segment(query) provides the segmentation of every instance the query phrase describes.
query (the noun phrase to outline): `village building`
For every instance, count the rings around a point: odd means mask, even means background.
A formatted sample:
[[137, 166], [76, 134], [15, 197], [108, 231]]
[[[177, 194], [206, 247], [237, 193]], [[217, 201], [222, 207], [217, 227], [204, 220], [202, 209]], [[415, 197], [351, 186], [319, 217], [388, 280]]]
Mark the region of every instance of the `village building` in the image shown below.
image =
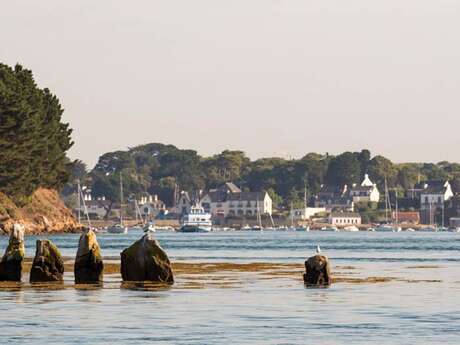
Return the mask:
[[336, 213], [331, 213], [329, 217], [329, 222], [331, 225], [338, 226], [360, 225], [361, 223], [361, 217], [359, 213], [346, 212], [342, 212]]
[[242, 216], [254, 216], [258, 214], [272, 214], [272, 198], [265, 192], [243, 192], [234, 183], [227, 183], [216, 189], [212, 189], [201, 198], [200, 203], [206, 212], [210, 213], [215, 217]]
[[354, 204], [353, 200], [349, 197], [348, 188], [346, 185], [340, 186], [322, 185], [319, 193], [315, 196], [314, 201], [314, 208], [325, 208], [327, 212], [335, 211], [354, 212]]
[[146, 219], [151, 219], [155, 218], [159, 214], [165, 212], [166, 208], [165, 203], [158, 198], [158, 195], [150, 195], [146, 196], [142, 196], [138, 202], [140, 212], [142, 216]]
[[450, 183], [448, 181], [438, 180], [424, 181], [419, 187], [423, 187], [423, 189], [420, 193], [420, 210], [421, 222], [424, 224], [433, 224], [437, 221], [435, 220], [436, 214], [440, 209], [444, 213], [445, 203], [448, 201], [454, 196]]
[[372, 182], [366, 173], [365, 177], [360, 186], [353, 186], [350, 190], [350, 196], [354, 203], [367, 202], [379, 202], [380, 198], [380, 193], [376, 185]]
[[420, 223], [420, 213], [417, 211], [393, 211], [392, 214], [392, 219], [397, 219], [398, 223], [401, 224], [407, 224], [416, 225]]
[[322, 213], [326, 212], [326, 208], [322, 207], [304, 207], [306, 208], [294, 209], [290, 211], [290, 215], [291, 219], [298, 220], [308, 220], [312, 217], [320, 213]]
[[173, 209], [174, 212], [178, 214], [182, 214], [182, 215], [190, 213], [191, 207], [193, 206], [193, 202], [188, 192], [184, 191], [182, 191], [179, 196]]

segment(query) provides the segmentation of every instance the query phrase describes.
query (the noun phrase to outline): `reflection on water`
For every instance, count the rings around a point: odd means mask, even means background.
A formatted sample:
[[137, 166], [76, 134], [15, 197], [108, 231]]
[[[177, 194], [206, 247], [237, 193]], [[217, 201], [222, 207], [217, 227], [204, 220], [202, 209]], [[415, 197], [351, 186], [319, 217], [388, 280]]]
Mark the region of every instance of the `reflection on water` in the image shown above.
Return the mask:
[[[351, 233], [227, 232], [223, 233], [196, 234], [156, 233], [157, 237], [175, 263], [176, 283], [172, 288], [146, 283], [122, 283], [116, 265], [109, 266], [102, 285], [74, 285], [71, 265], [67, 265], [63, 284], [30, 285], [27, 273], [22, 284], [0, 283], [0, 322], [3, 339], [8, 338], [8, 343], [55, 344], [227, 344], [231, 342], [239, 344], [358, 344], [433, 343], [456, 344], [460, 343], [460, 304], [457, 299], [460, 292], [460, 234]], [[331, 259], [337, 283], [326, 289], [305, 289], [302, 280], [303, 260], [314, 252], [317, 243]], [[104, 256], [117, 261], [122, 250], [139, 237], [140, 232], [126, 235], [98, 235]], [[60, 248], [64, 256], [74, 258], [79, 235], [49, 236]], [[36, 237], [28, 237], [26, 243], [28, 257], [33, 256]], [[8, 238], [1, 237], [0, 250], [4, 250]]]

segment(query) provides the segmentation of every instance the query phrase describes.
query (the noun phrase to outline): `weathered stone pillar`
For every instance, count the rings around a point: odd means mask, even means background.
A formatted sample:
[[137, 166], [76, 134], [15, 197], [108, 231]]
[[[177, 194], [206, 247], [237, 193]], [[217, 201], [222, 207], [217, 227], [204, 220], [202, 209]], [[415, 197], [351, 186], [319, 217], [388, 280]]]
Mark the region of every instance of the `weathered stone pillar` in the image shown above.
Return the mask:
[[75, 284], [88, 283], [97, 283], [103, 281], [103, 262], [99, 245], [97, 241], [96, 234], [90, 229], [83, 232], [80, 238], [74, 266]]
[[330, 265], [329, 261], [327, 257], [322, 255], [316, 255], [309, 258], [305, 263], [306, 272], [304, 275], [304, 281], [307, 286], [327, 286], [331, 285], [332, 281], [332, 277], [330, 271]]
[[14, 224], [13, 229], [10, 236], [9, 243], [6, 249], [5, 253], [0, 262], [0, 281], [11, 281], [20, 282], [22, 277], [23, 260], [25, 256], [24, 233], [24, 226], [20, 224]]
[[152, 234], [146, 234], [143, 237], [121, 253], [121, 269], [122, 279], [125, 281], [150, 281], [173, 284], [174, 280], [172, 268], [170, 261], [167, 255], [156, 240], [154, 239]]
[[58, 248], [49, 240], [37, 240], [36, 245], [36, 254], [32, 266], [30, 276], [30, 283], [39, 282], [44, 282], [63, 281], [64, 263]]

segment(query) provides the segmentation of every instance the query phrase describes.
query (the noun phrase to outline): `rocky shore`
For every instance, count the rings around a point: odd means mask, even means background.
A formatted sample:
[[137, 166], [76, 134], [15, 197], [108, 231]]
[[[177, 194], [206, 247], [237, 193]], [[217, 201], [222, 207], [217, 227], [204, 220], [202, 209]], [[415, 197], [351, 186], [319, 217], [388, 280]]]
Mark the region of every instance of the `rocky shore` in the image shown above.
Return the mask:
[[34, 192], [29, 201], [25, 206], [19, 207], [9, 198], [4, 194], [0, 192], [0, 234], [9, 234], [13, 228], [15, 223], [19, 223], [25, 226], [26, 232], [28, 234], [59, 233], [64, 232], [78, 232], [82, 230], [82, 225], [78, 223], [70, 210], [66, 207], [56, 191], [48, 189], [40, 188]]

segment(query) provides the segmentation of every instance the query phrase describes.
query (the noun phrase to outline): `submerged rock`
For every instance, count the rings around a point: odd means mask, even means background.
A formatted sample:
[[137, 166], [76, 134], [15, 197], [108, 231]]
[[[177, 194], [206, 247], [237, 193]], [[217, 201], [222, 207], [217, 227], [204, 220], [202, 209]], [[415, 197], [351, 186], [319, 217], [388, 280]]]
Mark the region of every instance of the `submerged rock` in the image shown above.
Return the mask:
[[330, 265], [329, 261], [327, 257], [323, 255], [316, 255], [309, 258], [305, 263], [306, 272], [304, 275], [304, 281], [306, 285], [317, 286], [327, 286], [331, 285], [332, 279], [330, 272]]
[[22, 277], [23, 260], [25, 256], [24, 233], [24, 226], [20, 224], [14, 224], [13, 229], [10, 236], [9, 243], [6, 249], [5, 253], [0, 262], [0, 281], [11, 281], [20, 282]]
[[36, 252], [30, 274], [30, 282], [44, 282], [61, 281], [63, 280], [64, 266], [64, 262], [58, 249], [50, 240], [37, 240], [36, 245]]
[[103, 262], [96, 236], [93, 230], [90, 229], [83, 232], [80, 238], [74, 266], [75, 283], [79, 284], [82, 283], [95, 283], [103, 281]]
[[152, 281], [173, 284], [174, 280], [172, 268], [169, 258], [163, 249], [162, 249], [157, 240], [154, 239], [152, 234], [146, 234], [143, 237], [121, 253], [121, 269], [122, 279], [125, 281]]

